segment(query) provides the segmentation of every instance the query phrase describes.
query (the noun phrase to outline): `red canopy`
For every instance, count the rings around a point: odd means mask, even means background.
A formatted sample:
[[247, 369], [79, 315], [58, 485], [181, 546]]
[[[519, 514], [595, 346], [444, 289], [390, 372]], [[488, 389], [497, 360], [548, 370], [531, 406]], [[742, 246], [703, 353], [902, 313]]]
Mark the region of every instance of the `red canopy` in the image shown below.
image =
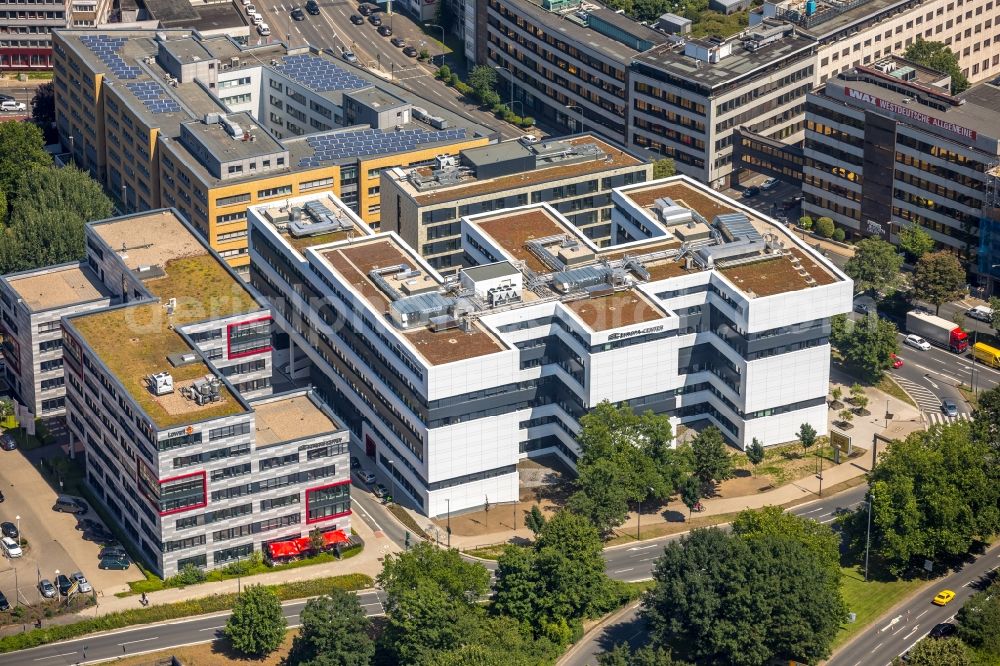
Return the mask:
[[[309, 552], [312, 548], [310, 537], [307, 536], [285, 541], [273, 542], [268, 544], [269, 552], [271, 559], [290, 557], [294, 557]], [[324, 543], [324, 548], [330, 547], [337, 543], [344, 543], [348, 542], [348, 536], [341, 530], [333, 530], [322, 534]]]
[[272, 558], [292, 557], [300, 554], [300, 550], [294, 541], [282, 541], [268, 544], [271, 559]]
[[342, 530], [335, 530], [323, 533], [324, 545], [328, 547], [338, 543], [346, 543], [349, 539]]

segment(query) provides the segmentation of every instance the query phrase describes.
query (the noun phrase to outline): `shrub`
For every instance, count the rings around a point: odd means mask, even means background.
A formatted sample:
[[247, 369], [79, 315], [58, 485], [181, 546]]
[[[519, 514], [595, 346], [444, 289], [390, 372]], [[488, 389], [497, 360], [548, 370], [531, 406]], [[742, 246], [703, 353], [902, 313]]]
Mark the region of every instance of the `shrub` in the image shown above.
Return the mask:
[[[458, 83], [453, 83], [457, 91], [466, 96], [471, 96], [473, 89], [467, 84], [461, 81], [456, 82]], [[457, 78], [457, 75], [454, 77]]]
[[452, 75], [449, 65], [442, 65], [437, 71], [436, 76], [441, 79], [446, 80], [450, 80]]
[[535, 118], [528, 116], [530, 117], [523, 117], [521, 120], [521, 126], [526, 128], [535, 125]]
[[842, 228], [836, 228], [831, 236], [834, 241], [842, 242], [845, 240], [846, 234]]
[[806, 230], [810, 230], [813, 226], [813, 219], [809, 216], [803, 216], [799, 218], [798, 223], [800, 227]]
[[833, 234], [835, 230], [834, 224], [831, 218], [827, 217], [820, 217], [815, 222], [815, 230], [817, 234], [824, 238], [830, 238]]
[[454, 73], [452, 73], [448, 81], [450, 85], [457, 88], [461, 82], [458, 75]]
[[419, 52], [418, 57], [418, 59], [423, 60], [428, 60], [430, 57], [429, 51], [427, 49], [423, 49]]

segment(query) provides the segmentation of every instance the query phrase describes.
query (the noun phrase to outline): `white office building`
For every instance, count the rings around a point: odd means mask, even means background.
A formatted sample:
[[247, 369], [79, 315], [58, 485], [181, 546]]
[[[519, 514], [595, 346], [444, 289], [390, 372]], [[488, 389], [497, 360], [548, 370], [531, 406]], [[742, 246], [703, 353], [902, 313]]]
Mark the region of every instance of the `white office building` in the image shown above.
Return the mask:
[[612, 244], [601, 248], [545, 203], [463, 217], [462, 248], [474, 265], [446, 280], [393, 232], [348, 237], [302, 247], [258, 208], [251, 208], [252, 282], [270, 299], [276, 321], [312, 363], [312, 383], [364, 449], [424, 513], [434, 515], [518, 498], [517, 462], [524, 457], [554, 453], [573, 465], [580, 417], [603, 400], [670, 415], [675, 423], [714, 424], [739, 448], [757, 438], [767, 445], [789, 441], [804, 421], [826, 432], [830, 318], [851, 308], [852, 281], [780, 225], [686, 177], [682, 176], [613, 190]]

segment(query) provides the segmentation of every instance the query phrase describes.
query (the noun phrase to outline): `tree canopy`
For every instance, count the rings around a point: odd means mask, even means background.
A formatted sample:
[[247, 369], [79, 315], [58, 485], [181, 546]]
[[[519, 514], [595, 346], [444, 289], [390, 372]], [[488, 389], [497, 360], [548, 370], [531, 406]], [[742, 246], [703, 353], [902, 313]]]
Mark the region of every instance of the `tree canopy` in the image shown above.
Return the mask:
[[814, 520], [805, 519], [786, 512], [779, 506], [767, 506], [757, 510], [745, 510], [739, 513], [732, 524], [732, 533], [751, 541], [764, 536], [784, 536], [800, 542], [832, 570], [839, 570], [839, 553], [840, 537], [831, 528]]
[[301, 630], [294, 640], [287, 662], [287, 666], [368, 666], [375, 654], [375, 645], [369, 635], [371, 624], [359, 602], [356, 594], [335, 588], [329, 594], [308, 601], [301, 614]]
[[51, 158], [44, 150], [44, 141], [42, 132], [35, 124], [25, 122], [7, 121], [0, 123], [0, 191], [6, 195], [9, 203], [13, 200], [12, 193], [17, 182], [27, 173], [38, 167], [45, 167], [51, 165]]
[[706, 489], [712, 487], [716, 483], [730, 478], [733, 474], [733, 460], [720, 430], [713, 426], [709, 426], [695, 436], [691, 442], [691, 449], [693, 460], [693, 471], [702, 484]]
[[672, 176], [676, 174], [676, 166], [674, 160], [671, 158], [663, 158], [656, 160], [653, 164], [653, 178], [656, 179], [664, 178]]
[[966, 281], [966, 275], [961, 263], [954, 254], [944, 251], [940, 251], [926, 254], [917, 262], [914, 275], [913, 286], [913, 294], [915, 298], [935, 305], [937, 313], [942, 304], [960, 298], [965, 291]]
[[925, 638], [917, 643], [907, 654], [906, 666], [973, 666], [972, 658], [968, 649], [962, 641], [957, 638], [952, 637], [943, 639]]
[[879, 380], [885, 370], [891, 366], [892, 356], [900, 350], [897, 335], [899, 329], [891, 322], [871, 314], [857, 322], [853, 322], [842, 315], [835, 315], [832, 322], [831, 341], [851, 364], [861, 373], [866, 380], [873, 383]]
[[900, 271], [904, 259], [894, 246], [876, 237], [867, 237], [858, 242], [855, 254], [845, 265], [845, 273], [854, 280], [855, 294], [871, 291], [886, 297], [895, 292], [902, 279]]
[[237, 599], [225, 628], [224, 632], [235, 650], [245, 655], [257, 657], [265, 656], [275, 651], [284, 640], [287, 624], [277, 595], [269, 588], [259, 585], [246, 585]]
[[907, 47], [904, 53], [904, 58], [951, 76], [951, 94], [957, 94], [967, 89], [970, 84], [967, 77], [963, 73], [956, 54], [944, 42], [927, 41], [918, 36], [913, 44]]
[[975, 593], [963, 606], [957, 614], [958, 628], [958, 635], [967, 644], [990, 655], [1000, 661], [1000, 581], [995, 579], [987, 589]]
[[[971, 436], [968, 422], [961, 421], [913, 433], [905, 439], [888, 444], [875, 468], [868, 474], [872, 504], [871, 521], [871, 556], [892, 574], [899, 575], [909, 567], [921, 565], [924, 559], [935, 561], [967, 553], [974, 542], [1000, 532], [1000, 490], [997, 482], [1000, 478], [988, 445]], [[856, 553], [864, 549], [868, 511], [859, 508], [844, 524]]]
[[839, 569], [832, 570], [826, 557], [792, 535], [756, 531], [745, 537], [712, 528], [693, 531], [690, 535], [669, 544], [654, 568], [655, 587], [647, 593], [643, 603], [643, 614], [649, 624], [653, 647], [674, 646], [695, 663], [722, 663], [737, 666], [762, 666], [776, 659], [814, 662], [827, 656], [836, 633], [847, 612], [839, 590]]
[[925, 254], [931, 251], [934, 246], [934, 242], [930, 235], [918, 224], [912, 223], [901, 227], [898, 233], [898, 238], [899, 246], [906, 252], [913, 257], [918, 260]]

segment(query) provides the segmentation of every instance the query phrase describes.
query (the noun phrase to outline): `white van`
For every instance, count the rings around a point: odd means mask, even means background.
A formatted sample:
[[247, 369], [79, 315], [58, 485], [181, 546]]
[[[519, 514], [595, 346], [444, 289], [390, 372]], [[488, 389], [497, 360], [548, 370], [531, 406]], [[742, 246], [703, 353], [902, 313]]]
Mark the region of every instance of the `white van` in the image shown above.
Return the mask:
[[271, 32], [267, 23], [262, 23], [257, 26], [257, 31], [259, 35], [265, 37], [270, 36]]
[[965, 315], [977, 320], [988, 323], [992, 322], [993, 314], [993, 310], [986, 306], [979, 305], [967, 311]]

